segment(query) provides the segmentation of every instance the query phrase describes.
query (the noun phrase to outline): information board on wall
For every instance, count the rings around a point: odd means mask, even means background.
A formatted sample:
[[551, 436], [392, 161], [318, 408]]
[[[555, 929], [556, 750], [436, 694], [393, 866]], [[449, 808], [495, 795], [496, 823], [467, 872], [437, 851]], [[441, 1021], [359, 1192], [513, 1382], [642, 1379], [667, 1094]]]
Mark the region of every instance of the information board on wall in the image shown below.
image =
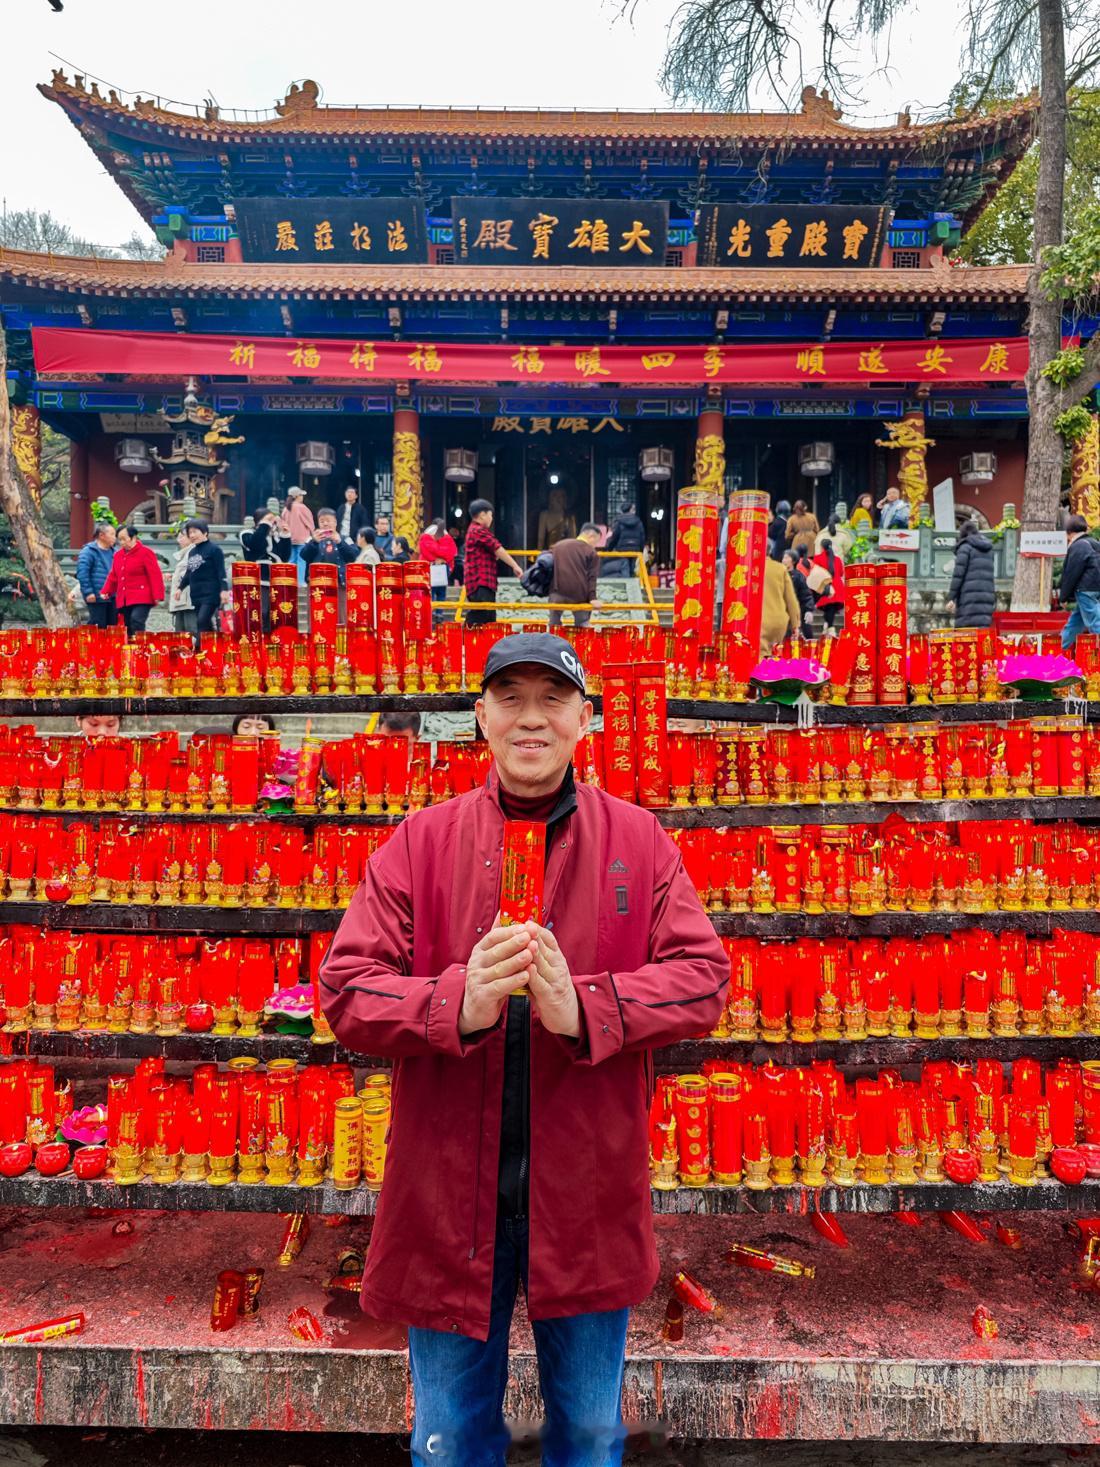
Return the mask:
[[515, 198], [459, 198], [452, 199], [455, 259], [459, 263], [559, 266], [664, 266], [666, 259], [669, 211], [667, 202], [593, 199]]
[[744, 206], [721, 204], [703, 206], [697, 213], [698, 265], [707, 266], [763, 268], [868, 268], [879, 264], [886, 213], [885, 206], [856, 207], [775, 204]]
[[234, 204], [243, 257], [246, 261], [295, 263], [424, 264], [428, 259], [425, 215], [422, 204], [406, 199], [364, 199], [326, 198], [304, 199], [257, 198], [236, 200]]

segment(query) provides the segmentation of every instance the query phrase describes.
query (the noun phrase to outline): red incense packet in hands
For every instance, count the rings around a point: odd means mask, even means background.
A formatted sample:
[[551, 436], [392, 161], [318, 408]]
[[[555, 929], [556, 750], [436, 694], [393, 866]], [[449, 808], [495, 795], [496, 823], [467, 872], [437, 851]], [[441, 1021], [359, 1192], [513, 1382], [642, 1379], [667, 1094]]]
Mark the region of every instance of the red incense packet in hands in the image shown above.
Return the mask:
[[[546, 823], [514, 820], [505, 820], [501, 891], [499, 908], [501, 924], [505, 926], [518, 924], [531, 920], [541, 923], [545, 869]], [[513, 990], [513, 996], [527, 996], [526, 988]]]

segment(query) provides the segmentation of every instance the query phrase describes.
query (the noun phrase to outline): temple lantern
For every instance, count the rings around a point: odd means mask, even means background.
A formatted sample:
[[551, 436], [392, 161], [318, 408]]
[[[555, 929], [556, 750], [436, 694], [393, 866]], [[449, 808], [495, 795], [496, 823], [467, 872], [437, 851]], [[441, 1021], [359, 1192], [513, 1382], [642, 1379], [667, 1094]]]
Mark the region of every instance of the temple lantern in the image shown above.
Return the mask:
[[477, 478], [478, 456], [476, 451], [462, 448], [446, 450], [444, 454], [444, 478], [449, 482], [463, 484], [473, 483]]
[[833, 472], [835, 459], [834, 446], [831, 442], [818, 441], [801, 445], [798, 451], [799, 470], [801, 475], [811, 478], [825, 477]]
[[674, 466], [673, 450], [663, 447], [651, 447], [642, 449], [639, 455], [639, 474], [643, 481], [655, 483], [666, 482], [672, 478]]
[[962, 484], [967, 486], [991, 483], [997, 472], [997, 456], [993, 453], [973, 453], [960, 457], [960, 477]]
[[116, 443], [114, 451], [115, 462], [119, 469], [135, 476], [150, 472], [153, 467], [153, 459], [150, 447], [144, 440], [133, 438], [125, 438]]
[[296, 459], [300, 473], [320, 477], [331, 475], [335, 461], [335, 452], [331, 444], [318, 441], [309, 441], [296, 445]]

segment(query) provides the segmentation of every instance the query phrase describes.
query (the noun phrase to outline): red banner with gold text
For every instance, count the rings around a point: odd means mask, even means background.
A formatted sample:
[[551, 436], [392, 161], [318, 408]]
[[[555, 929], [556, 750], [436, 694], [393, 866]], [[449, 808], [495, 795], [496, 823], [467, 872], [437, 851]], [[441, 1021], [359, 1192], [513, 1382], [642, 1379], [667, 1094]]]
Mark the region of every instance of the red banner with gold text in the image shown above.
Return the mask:
[[35, 366], [42, 375], [113, 373], [160, 379], [191, 375], [274, 378], [309, 378], [330, 381], [404, 381], [512, 383], [749, 384], [916, 382], [1015, 382], [1023, 380], [1027, 366], [1026, 338], [884, 342], [674, 346], [545, 346], [506, 344], [466, 344], [145, 333], [69, 328], [33, 328]]

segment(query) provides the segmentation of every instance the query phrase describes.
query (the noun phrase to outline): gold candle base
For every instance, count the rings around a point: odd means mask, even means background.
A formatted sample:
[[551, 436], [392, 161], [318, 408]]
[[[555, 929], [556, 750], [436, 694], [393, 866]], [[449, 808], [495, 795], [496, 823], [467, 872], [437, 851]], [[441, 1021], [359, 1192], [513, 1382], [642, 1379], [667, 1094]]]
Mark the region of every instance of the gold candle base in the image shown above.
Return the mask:
[[106, 1006], [96, 998], [89, 996], [84, 1001], [82, 1016], [82, 1026], [85, 1030], [94, 1031], [102, 1031], [106, 1029], [107, 1015]]
[[183, 1153], [180, 1177], [181, 1182], [197, 1183], [207, 1181], [207, 1160], [206, 1153]]
[[746, 1159], [744, 1163], [745, 1179], [744, 1185], [750, 1190], [759, 1191], [770, 1190], [771, 1186], [770, 1175], [770, 1158], [766, 1155], [757, 1160]]
[[154, 1154], [150, 1173], [152, 1181], [159, 1184], [169, 1184], [180, 1180], [180, 1159], [178, 1153], [171, 1156]]
[[[324, 1178], [324, 1170], [322, 1162], [315, 1160], [307, 1160], [299, 1159], [297, 1185], [303, 1187], [322, 1185]], [[672, 1186], [666, 1190], [675, 1190], [675, 1179], [673, 1179]], [[654, 1178], [653, 1185], [658, 1186], [660, 1185]]]
[[864, 1182], [871, 1185], [883, 1185], [888, 1183], [890, 1179], [886, 1155], [866, 1155], [862, 1156], [861, 1169]]
[[313, 1030], [310, 1041], [315, 1044], [331, 1044], [336, 1042], [336, 1037], [325, 1015], [321, 1012], [313, 1015]]
[[237, 1033], [237, 1010], [234, 1004], [215, 1007], [214, 1011], [215, 1023], [211, 1032], [216, 1036], [229, 1036]]
[[1036, 1168], [1036, 1159], [1032, 1157], [1018, 1157], [1010, 1154], [1008, 1160], [1008, 1173], [1010, 1182], [1016, 1185], [1030, 1187], [1036, 1184], [1035, 1172]]
[[829, 1170], [833, 1184], [842, 1187], [856, 1186], [856, 1161], [845, 1152], [832, 1151], [830, 1155]]
[[273, 1155], [269, 1153], [265, 1155], [266, 1173], [264, 1180], [265, 1184], [271, 1186], [287, 1186], [293, 1184], [293, 1158], [289, 1155]]
[[779, 1186], [790, 1186], [795, 1184], [796, 1180], [794, 1155], [788, 1156], [773, 1156], [771, 1164], [771, 1174], [774, 1185]]
[[53, 1031], [56, 1026], [56, 1006], [52, 1004], [40, 1004], [36, 1002], [32, 1004], [33, 1012], [32, 1029], [36, 1031]]
[[945, 1037], [959, 1037], [963, 1035], [962, 1010], [941, 1010], [940, 1025], [940, 1036]]
[[176, 1003], [158, 1005], [156, 1011], [156, 1025], [155, 1032], [158, 1036], [167, 1037], [177, 1035], [181, 1032], [182, 1026], [183, 1005]]
[[246, 1154], [239, 1157], [238, 1180], [239, 1185], [256, 1185], [262, 1183], [264, 1179], [264, 1158], [262, 1154]]
[[154, 1032], [156, 1012], [154, 1004], [147, 1000], [137, 1000], [131, 1005], [129, 1029], [131, 1033], [142, 1034], [149, 1034]]
[[[238, 1027], [236, 1031], [238, 1037], [256, 1037], [260, 1032], [260, 1026], [263, 1016], [263, 1010], [253, 1011], [241, 1009], [237, 1011]], [[218, 1033], [217, 1026], [213, 1032]]]
[[115, 1184], [120, 1186], [136, 1184], [142, 1180], [144, 1175], [141, 1152], [131, 1147], [117, 1146], [111, 1159], [111, 1177]]
[[916, 1169], [917, 1153], [915, 1148], [907, 1148], [891, 1153], [890, 1158], [891, 1168], [894, 1182], [899, 1185], [916, 1185], [919, 1180]]
[[800, 1159], [800, 1180], [803, 1185], [809, 1187], [823, 1187], [826, 1183], [825, 1169], [826, 1165], [826, 1158], [824, 1154], [815, 1154]]
[[3, 1026], [3, 1031], [9, 1033], [18, 1033], [27, 1032], [29, 1028], [28, 1017], [30, 1010], [29, 1005], [18, 1007], [10, 1006], [7, 1010], [7, 1019]]
[[209, 1155], [209, 1173], [206, 1179], [209, 1185], [214, 1186], [228, 1185], [234, 1181], [236, 1162], [236, 1155], [224, 1156]]

